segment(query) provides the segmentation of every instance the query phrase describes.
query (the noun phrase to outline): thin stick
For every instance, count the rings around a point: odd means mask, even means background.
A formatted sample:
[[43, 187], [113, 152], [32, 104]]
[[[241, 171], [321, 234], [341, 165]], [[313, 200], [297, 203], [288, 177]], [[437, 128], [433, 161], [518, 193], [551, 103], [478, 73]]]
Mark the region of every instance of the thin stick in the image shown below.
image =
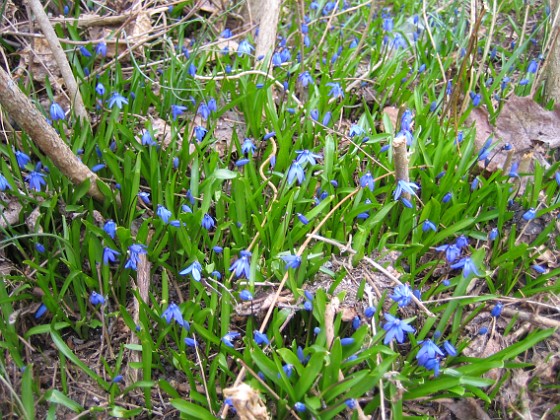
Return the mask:
[[87, 124], [89, 130], [91, 131], [91, 127], [89, 115], [86, 109], [77, 84], [63, 49], [53, 28], [39, 0], [28, 0], [28, 3], [32, 10], [40, 27], [46, 38], [52, 52], [54, 58], [60, 70], [74, 105], [75, 115], [81, 119], [83, 123]]

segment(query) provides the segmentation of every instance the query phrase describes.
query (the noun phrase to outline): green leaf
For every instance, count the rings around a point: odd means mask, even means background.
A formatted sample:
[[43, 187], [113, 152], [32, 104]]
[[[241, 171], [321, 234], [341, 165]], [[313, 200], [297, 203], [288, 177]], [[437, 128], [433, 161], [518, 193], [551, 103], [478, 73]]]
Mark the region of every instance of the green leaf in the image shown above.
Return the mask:
[[188, 415], [188, 418], [193, 419], [213, 420], [217, 417], [206, 409], [200, 406], [184, 400], [182, 399], [172, 399], [170, 404], [182, 413]]
[[74, 412], [79, 413], [83, 412], [84, 408], [80, 404], [69, 398], [58, 390], [53, 389], [48, 391], [45, 398], [47, 401], [56, 404], [61, 405]]
[[326, 351], [324, 352], [317, 352], [313, 354], [309, 360], [305, 369], [303, 373], [300, 377], [295, 388], [296, 398], [299, 402], [316, 380], [319, 374], [323, 368]]
[[213, 174], [214, 177], [219, 180], [230, 180], [238, 177], [239, 173], [226, 169], [217, 169]]

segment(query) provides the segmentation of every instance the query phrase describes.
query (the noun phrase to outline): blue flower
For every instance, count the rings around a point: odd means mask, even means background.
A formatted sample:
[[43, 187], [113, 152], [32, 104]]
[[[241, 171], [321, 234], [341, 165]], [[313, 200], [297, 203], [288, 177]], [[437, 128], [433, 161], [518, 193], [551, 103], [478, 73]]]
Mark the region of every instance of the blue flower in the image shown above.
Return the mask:
[[355, 343], [355, 339], [351, 337], [345, 337], [347, 338], [342, 338], [340, 341], [342, 346], [347, 346], [352, 345]]
[[12, 188], [8, 182], [8, 181], [1, 173], [0, 176], [0, 191], [5, 191]]
[[95, 53], [102, 56], [102, 57], [106, 57], [107, 53], [107, 46], [105, 42], [101, 42], [97, 44], [95, 49]]
[[190, 63], [188, 69], [188, 74], [191, 76], [195, 76], [196, 74], [197, 68], [194, 63]]
[[498, 237], [499, 233], [497, 228], [493, 228], [490, 232], [488, 236], [489, 240], [492, 241], [493, 241]]
[[201, 224], [201, 225], [204, 229], [208, 230], [212, 229], [215, 225], [215, 222], [213, 218], [208, 214], [204, 214]]
[[443, 344], [443, 349], [446, 354], [453, 357], [457, 355], [458, 353], [456, 349], [450, 342], [446, 340]]
[[556, 182], [558, 185], [559, 187], [560, 185], [560, 171], [557, 171], [555, 174], [555, 178]]
[[185, 337], [184, 341], [187, 346], [193, 348], [197, 347], [198, 345], [197, 341], [194, 339], [189, 337]]
[[208, 130], [201, 126], [196, 126], [194, 129], [194, 133], [196, 138], [198, 142], [201, 142], [205, 137], [208, 132]]
[[[294, 366], [291, 364], [288, 363], [284, 365], [283, 366], [282, 368], [287, 377], [290, 378], [292, 375], [294, 370]], [[281, 374], [277, 375], [280, 376], [280, 375]]]
[[425, 219], [427, 220], [424, 220], [422, 226], [422, 230], [425, 232], [429, 230], [437, 231], [437, 228], [433, 222], [432, 223], [429, 219]]
[[132, 244], [128, 249], [128, 259], [125, 265], [125, 269], [129, 269], [137, 270], [137, 265], [139, 262], [140, 255], [147, 254], [146, 246], [142, 244]]
[[296, 402], [294, 405], [294, 408], [297, 412], [302, 413], [306, 411], [306, 405], [300, 402]]
[[172, 216], [172, 212], [162, 205], [158, 203], [156, 213], [159, 218], [165, 223], [167, 224]]
[[213, 247], [213, 251], [217, 254], [221, 254], [223, 251], [223, 247], [217, 245]]
[[236, 167], [240, 168], [246, 165], [250, 162], [250, 159], [246, 158], [244, 158], [237, 160], [235, 163]]
[[346, 405], [348, 409], [353, 410], [356, 408], [357, 404], [355, 399], [347, 399], [345, 402]]
[[315, 154], [309, 150], [305, 149], [306, 150], [296, 150], [296, 154], [298, 155], [295, 161], [300, 164], [304, 166], [307, 162], [311, 165], [316, 165], [317, 163], [315, 159], [319, 159], [323, 157], [319, 154]]
[[138, 196], [142, 201], [143, 202], [148, 205], [151, 203], [150, 198], [150, 193], [142, 191], [138, 193]]
[[117, 257], [121, 254], [117, 251], [109, 247], [104, 247], [103, 249], [103, 253], [102, 257], [103, 265], [109, 265], [109, 264], [117, 261]]
[[299, 213], [296, 214], [298, 218], [302, 224], [306, 225], [310, 222], [309, 221], [303, 214]]
[[473, 106], [476, 107], [480, 105], [482, 99], [480, 94], [471, 91], [470, 94], [471, 99], [472, 103]]
[[45, 253], [46, 251], [46, 249], [44, 245], [38, 242], [35, 245], [35, 249], [40, 253]]
[[372, 318], [374, 315], [376, 311], [376, 308], [371, 306], [369, 307], [368, 307], [364, 310], [364, 314], [366, 317], [367, 318]]
[[389, 16], [388, 16], [383, 19], [382, 26], [383, 30], [387, 32], [392, 32], [393, 30], [394, 25], [393, 24], [393, 18]]
[[81, 46], [80, 49], [79, 48], [81, 54], [85, 57], [91, 57], [92, 55], [90, 51], [84, 46]]
[[92, 172], [97, 172], [105, 168], [107, 164], [101, 163], [95, 165], [91, 168]]
[[253, 142], [250, 138], [246, 138], [241, 146], [241, 150], [243, 155], [247, 155], [251, 154], [252, 155], [256, 152], [257, 148]]
[[322, 124], [326, 126], [328, 126], [331, 119], [332, 113], [329, 111], [327, 111], [324, 115], [323, 119], [322, 120]]
[[290, 167], [290, 168], [287, 175], [287, 181], [288, 185], [290, 185], [295, 181], [293, 180], [297, 179], [299, 185], [301, 185], [305, 179], [305, 173], [303, 168], [300, 163], [296, 160], [295, 160]]
[[118, 383], [122, 382], [124, 378], [122, 377], [124, 376], [119, 374], [115, 376], [112, 381], [114, 383]]
[[92, 291], [90, 295], [90, 296], [89, 300], [92, 305], [103, 305], [105, 302], [105, 298], [100, 294], [94, 291]]
[[34, 318], [37, 319], [41, 318], [47, 311], [47, 308], [45, 304], [43, 303], [41, 303], [37, 310], [36, 310], [34, 314]]
[[456, 248], [462, 249], [468, 246], [468, 238], [466, 237], [467, 236], [461, 235], [456, 239], [455, 244], [458, 247]]
[[352, 124], [349, 131], [349, 136], [352, 137], [358, 136], [364, 134], [365, 132], [365, 130], [360, 126], [356, 124]]
[[491, 312], [491, 316], [496, 318], [500, 316], [502, 312], [503, 307], [503, 303], [499, 302], [492, 308]]
[[546, 273], [546, 269], [539, 265], [535, 264], [530, 267], [537, 272], [537, 273], [542, 274]]
[[477, 276], [481, 276], [481, 274], [470, 257], [465, 257], [467, 258], [463, 258], [456, 263], [450, 265], [451, 268], [456, 269], [461, 268], [463, 269], [462, 274], [464, 278], [468, 278], [469, 277], [471, 273], [473, 273]]
[[254, 337], [254, 340], [258, 346], [263, 344], [267, 345], [269, 344], [269, 340], [266, 334], [261, 332], [257, 330], [256, 329], [253, 333]]
[[221, 338], [221, 340], [225, 345], [229, 347], [234, 348], [234, 346], [232, 342], [233, 341], [239, 337], [240, 337], [240, 333], [236, 332], [229, 332]]
[[248, 279], [250, 275], [250, 264], [251, 252], [247, 251], [240, 251], [240, 257], [230, 266], [229, 271], [234, 271], [237, 278], [244, 277]]
[[171, 105], [171, 109], [172, 117], [173, 120], [177, 120], [177, 117], [187, 110], [187, 108], [186, 106], [176, 105]]
[[436, 358], [427, 359], [423, 364], [424, 367], [429, 370], [433, 370], [436, 377], [439, 375], [440, 365], [440, 359], [436, 357]]
[[264, 135], [262, 140], [265, 141], [269, 140], [271, 138], [276, 136], [276, 132], [274, 131], [270, 131], [272, 132], [269, 132]]
[[452, 198], [452, 194], [453, 193], [449, 192], [447, 193], [446, 193], [442, 199], [443, 204], [444, 203], [448, 203]]
[[535, 74], [537, 72], [538, 68], [538, 62], [535, 60], [531, 60], [531, 61], [528, 66], [527, 71], [527, 73]]
[[202, 268], [201, 264], [196, 260], [193, 263], [181, 271], [180, 270], [179, 274], [184, 276], [185, 275], [191, 274], [193, 279], [198, 282], [201, 280], [201, 276]]
[[445, 355], [438, 346], [429, 339], [422, 341], [422, 346], [418, 352], [416, 358], [420, 365], [424, 366], [426, 361], [429, 359], [435, 359], [436, 355], [445, 356]]
[[305, 300], [304, 304], [303, 305], [303, 309], [308, 312], [311, 312], [313, 309], [313, 302], [310, 300]]
[[30, 161], [31, 160], [29, 156], [23, 152], [16, 150], [15, 153], [16, 160], [18, 165], [21, 169], [24, 169], [25, 167]]
[[46, 175], [40, 172], [36, 171], [32, 171], [25, 177], [25, 181], [28, 182], [30, 190], [31, 189], [40, 192], [42, 188], [42, 186], [46, 186], [46, 182], [44, 178], [46, 177]]
[[307, 87], [310, 83], [313, 84], [314, 82], [313, 78], [312, 77], [308, 71], [303, 71], [298, 77], [298, 81], [301, 85], [303, 87]]
[[197, 112], [198, 116], [199, 114], [203, 120], [207, 120], [210, 115], [210, 110], [208, 106], [205, 102], [201, 102], [198, 108]]
[[407, 332], [411, 333], [415, 332], [414, 328], [410, 326], [407, 322], [395, 317], [388, 313], [385, 313], [384, 315], [387, 322], [383, 326], [383, 328], [387, 333], [384, 339], [384, 344], [388, 344], [395, 338], [398, 343], [403, 343], [405, 339], [404, 333]]
[[222, 31], [221, 36], [222, 38], [227, 39], [232, 37], [232, 33], [231, 29], [227, 28], [226, 28]]
[[331, 87], [331, 90], [330, 90], [328, 95], [333, 98], [344, 98], [344, 93], [339, 83], [338, 83], [330, 82], [332, 83], [328, 83], [325, 85]]
[[406, 110], [405, 110], [401, 118], [401, 130], [412, 132], [412, 116], [413, 116], [412, 112], [408, 109]]
[[238, 56], [241, 57], [246, 54], [251, 54], [251, 53], [254, 49], [254, 48], [249, 42], [246, 38], [245, 40], [241, 41], [238, 46], [237, 51]]
[[249, 301], [253, 300], [253, 296], [249, 290], [245, 289], [239, 293], [239, 295], [240, 299], [244, 301]]
[[109, 108], [111, 109], [116, 106], [120, 109], [122, 109], [124, 105], [128, 105], [128, 100], [117, 92], [113, 92], [112, 96], [109, 98], [108, 103]]
[[105, 93], [105, 89], [104, 85], [100, 82], [98, 82], [95, 88], [96, 93], [100, 96], [103, 96]]
[[530, 208], [530, 209], [522, 215], [523, 219], [527, 221], [533, 220], [536, 216], [536, 212], [534, 208]]
[[300, 256], [296, 255], [286, 255], [281, 257], [284, 261], [286, 263], [285, 268], [287, 271], [289, 268], [298, 269], [301, 264], [302, 260]]
[[65, 114], [62, 108], [58, 103], [54, 102], [53, 102], [50, 107], [50, 113], [51, 119], [52, 121], [63, 120], [65, 119]]
[[157, 144], [153, 139], [149, 131], [145, 129], [141, 139], [141, 144], [145, 146], [150, 146], [157, 145]]
[[373, 176], [372, 176], [371, 172], [368, 171], [367, 173], [363, 175], [360, 179], [360, 186], [363, 188], [367, 187], [368, 188], [369, 188], [373, 193], [375, 185]]
[[413, 195], [415, 195], [415, 190], [419, 189], [418, 185], [412, 182], [408, 182], [403, 180], [398, 180], [397, 184], [397, 188], [395, 190], [393, 194], [394, 200], [398, 200], [403, 192]]
[[408, 305], [412, 300], [412, 292], [410, 288], [407, 284], [397, 285], [394, 290], [394, 294], [389, 296], [392, 299], [397, 302], [399, 307], [404, 307]]
[[[184, 321], [180, 308], [176, 304], [172, 302], [163, 313], [162, 317], [168, 325], [174, 320], [178, 325], [183, 326], [187, 325], [188, 327], [188, 322]], [[187, 327], [186, 328], [187, 330], [191, 328]]]

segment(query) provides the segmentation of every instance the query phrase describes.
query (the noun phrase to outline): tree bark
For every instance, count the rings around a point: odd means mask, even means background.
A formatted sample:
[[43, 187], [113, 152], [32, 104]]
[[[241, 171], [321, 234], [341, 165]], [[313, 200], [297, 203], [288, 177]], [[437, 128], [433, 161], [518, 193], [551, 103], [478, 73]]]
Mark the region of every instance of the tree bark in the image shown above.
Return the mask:
[[88, 193], [94, 198], [102, 202], [105, 198], [97, 186], [97, 182], [101, 182], [95, 173], [94, 173], [74, 155], [70, 148], [62, 141], [53, 127], [49, 125], [46, 119], [33, 104], [30, 100], [18, 87], [7, 72], [0, 68], [0, 104], [5, 110], [29, 136], [32, 140], [51, 160], [60, 170], [66, 176], [75, 184], [81, 183], [88, 179], [91, 181]]
[[279, 19], [281, 0], [248, 0], [247, 5], [247, 9], [246, 17], [248, 14], [253, 23], [259, 25], [259, 29], [255, 53], [256, 57], [263, 56], [267, 62], [272, 55], [274, 49], [277, 33], [278, 21]]
[[548, 55], [546, 64], [543, 72], [545, 81], [544, 88], [544, 98], [546, 102], [552, 100], [556, 105], [560, 104], [560, 35], [560, 20], [559, 16], [560, 12], [560, 0], [553, 0], [551, 3], [551, 18], [553, 19], [553, 23], [550, 34], [551, 38], [551, 49]]

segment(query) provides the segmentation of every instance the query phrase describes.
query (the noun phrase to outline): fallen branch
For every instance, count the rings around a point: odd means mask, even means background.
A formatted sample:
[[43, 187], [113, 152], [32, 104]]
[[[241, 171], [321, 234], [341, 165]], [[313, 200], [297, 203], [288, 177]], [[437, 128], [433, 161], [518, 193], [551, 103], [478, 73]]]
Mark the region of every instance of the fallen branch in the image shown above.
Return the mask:
[[32, 140], [52, 161], [57, 168], [75, 184], [79, 184], [89, 179], [90, 183], [88, 194], [99, 201], [103, 201], [105, 197], [98, 188], [97, 182], [101, 182], [95, 173], [94, 173], [74, 155], [70, 148], [62, 141], [52, 126], [48, 124], [46, 119], [33, 104], [29, 98], [22, 92], [7, 72], [0, 68], [0, 104], [4, 109], [29, 136]]
[[70, 95], [71, 101], [74, 105], [75, 115], [82, 120], [82, 124], [86, 124], [91, 131], [89, 115], [86, 109], [77, 84], [66, 56], [57, 36], [39, 0], [28, 0], [28, 3], [32, 10], [40, 27], [48, 42], [54, 58], [60, 70]]

